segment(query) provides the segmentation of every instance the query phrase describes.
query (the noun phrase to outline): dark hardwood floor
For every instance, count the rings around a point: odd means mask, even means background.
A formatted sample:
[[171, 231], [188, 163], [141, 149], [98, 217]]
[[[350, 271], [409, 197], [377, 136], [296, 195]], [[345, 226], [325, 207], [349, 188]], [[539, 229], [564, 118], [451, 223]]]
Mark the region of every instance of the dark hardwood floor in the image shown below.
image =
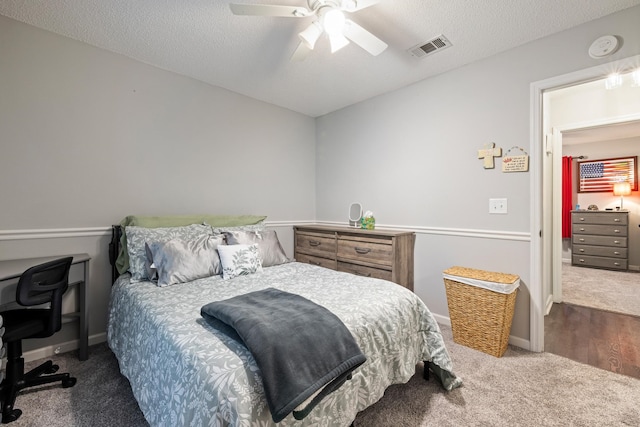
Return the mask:
[[637, 378], [640, 378], [640, 317], [614, 313], [597, 309], [560, 303], [554, 304], [549, 315], [545, 317], [545, 351], [603, 369]]

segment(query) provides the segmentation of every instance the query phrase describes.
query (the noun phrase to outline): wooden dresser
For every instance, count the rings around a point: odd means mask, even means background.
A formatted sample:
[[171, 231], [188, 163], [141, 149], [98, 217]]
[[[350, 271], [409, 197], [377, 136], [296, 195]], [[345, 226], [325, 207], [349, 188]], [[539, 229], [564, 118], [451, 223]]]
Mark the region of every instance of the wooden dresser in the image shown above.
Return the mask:
[[356, 228], [310, 225], [294, 227], [295, 243], [295, 259], [299, 262], [308, 263], [340, 271], [392, 281], [413, 291], [414, 271], [414, 255], [415, 233], [403, 231], [385, 230], [365, 230]]
[[628, 270], [628, 211], [588, 211], [580, 210], [571, 212], [572, 224], [572, 265], [620, 270]]

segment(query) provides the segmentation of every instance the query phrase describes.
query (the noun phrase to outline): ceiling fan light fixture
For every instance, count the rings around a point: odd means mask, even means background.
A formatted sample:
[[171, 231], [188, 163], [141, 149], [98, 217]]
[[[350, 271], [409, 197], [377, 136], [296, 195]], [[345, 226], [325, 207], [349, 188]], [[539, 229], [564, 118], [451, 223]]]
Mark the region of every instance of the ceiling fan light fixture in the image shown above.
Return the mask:
[[299, 33], [299, 37], [301, 40], [308, 48], [313, 50], [315, 45], [323, 30], [319, 22], [315, 20], [311, 25], [301, 32]]
[[334, 53], [341, 49], [349, 44], [349, 41], [344, 35], [340, 34], [329, 34], [329, 37], [331, 49], [331, 53]]
[[322, 15], [323, 26], [326, 33], [331, 36], [334, 35], [342, 35], [345, 26], [346, 20], [344, 13], [340, 10], [336, 8], [332, 8], [326, 12]]

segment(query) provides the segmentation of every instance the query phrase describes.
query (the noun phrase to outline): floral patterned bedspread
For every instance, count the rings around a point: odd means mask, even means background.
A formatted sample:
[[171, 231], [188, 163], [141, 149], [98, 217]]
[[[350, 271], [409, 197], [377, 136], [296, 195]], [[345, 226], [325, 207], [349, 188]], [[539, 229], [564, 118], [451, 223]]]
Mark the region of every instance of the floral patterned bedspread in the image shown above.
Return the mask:
[[427, 359], [442, 368], [442, 384], [449, 390], [462, 383], [451, 371], [451, 362], [437, 324], [425, 304], [409, 290], [391, 282], [352, 275], [306, 264], [293, 262], [277, 266], [264, 268], [262, 272], [229, 280], [217, 276], [161, 288], [150, 282], [129, 283], [128, 275], [121, 276], [113, 286], [109, 310], [108, 343], [118, 360], [122, 374], [128, 378], [140, 407], [151, 426], [274, 426], [264, 395], [260, 373], [252, 356], [245, 346], [210, 326], [200, 315], [201, 307], [210, 302], [269, 287], [301, 295], [333, 311], [350, 330], [367, 358], [366, 362], [353, 373], [353, 378], [327, 397], [303, 420], [297, 421], [290, 415], [277, 426], [347, 426], [354, 420], [357, 413], [380, 399], [389, 385], [408, 381], [414, 375], [416, 363]]

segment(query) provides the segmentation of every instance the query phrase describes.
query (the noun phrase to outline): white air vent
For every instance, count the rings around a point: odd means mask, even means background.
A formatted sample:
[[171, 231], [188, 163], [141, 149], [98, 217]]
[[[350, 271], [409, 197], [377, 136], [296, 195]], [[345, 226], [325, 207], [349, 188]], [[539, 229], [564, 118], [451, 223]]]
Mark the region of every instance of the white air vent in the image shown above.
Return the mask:
[[424, 43], [419, 44], [409, 49], [408, 52], [413, 56], [417, 58], [423, 58], [434, 53], [442, 50], [451, 46], [451, 42], [443, 35], [440, 35]]

